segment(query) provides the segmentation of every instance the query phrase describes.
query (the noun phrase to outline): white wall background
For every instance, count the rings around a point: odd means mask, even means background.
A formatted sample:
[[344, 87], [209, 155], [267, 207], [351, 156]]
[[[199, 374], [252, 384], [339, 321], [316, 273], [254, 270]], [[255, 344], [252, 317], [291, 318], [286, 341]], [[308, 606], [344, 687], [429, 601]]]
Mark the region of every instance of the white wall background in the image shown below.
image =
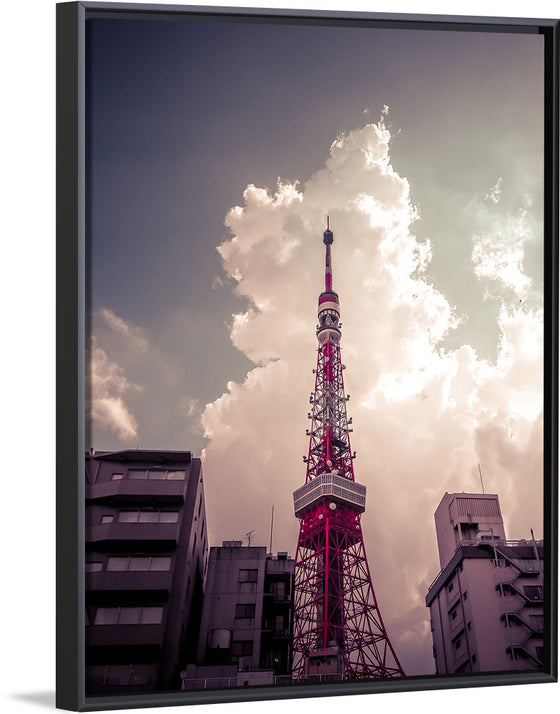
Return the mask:
[[[2, 344], [0, 355], [0, 441], [4, 463], [0, 474], [2, 566], [2, 631], [0, 700], [2, 711], [15, 714], [54, 709], [55, 558], [54, 493], [55, 253], [55, 4], [53, 0], [12, 1], [2, 5], [0, 50], [2, 54], [1, 170], [0, 293]], [[280, 712], [289, 707], [296, 714], [352, 708], [358, 714], [376, 709], [403, 712], [451, 711], [461, 714], [477, 709], [553, 711], [560, 698], [560, 687], [556, 684], [487, 689], [360, 696], [229, 705], [190, 706], [189, 713]], [[451, 6], [441, 0], [393, 0], [389, 3], [378, 0], [307, 0], [301, 4], [293, 0], [218, 0], [216, 6], [287, 7], [444, 14]], [[558, 17], [560, 11], [555, 0], [458, 0], [452, 5], [454, 14], [511, 16]], [[40, 471], [25, 469], [27, 458], [40, 465]]]

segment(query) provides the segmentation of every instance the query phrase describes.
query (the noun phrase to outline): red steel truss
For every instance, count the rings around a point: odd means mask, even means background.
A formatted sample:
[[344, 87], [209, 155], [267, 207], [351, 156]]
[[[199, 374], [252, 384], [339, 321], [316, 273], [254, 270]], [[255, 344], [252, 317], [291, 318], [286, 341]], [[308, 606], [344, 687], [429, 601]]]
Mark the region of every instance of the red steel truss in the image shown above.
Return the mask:
[[351, 421], [347, 418], [346, 405], [349, 397], [345, 395], [340, 347], [340, 312], [338, 296], [332, 289], [331, 255], [332, 233], [328, 227], [323, 236], [326, 249], [325, 290], [319, 297], [317, 336], [319, 342], [315, 386], [310, 398], [311, 410], [308, 415], [312, 427], [306, 432], [310, 436], [305, 485], [294, 491], [295, 512], [301, 522], [295, 564], [294, 638], [293, 643], [293, 677], [305, 679], [317, 674], [330, 674], [347, 679], [390, 678], [405, 676], [389, 639], [378, 608], [364, 547], [360, 516], [365, 509], [365, 487], [355, 482], [349, 434]]

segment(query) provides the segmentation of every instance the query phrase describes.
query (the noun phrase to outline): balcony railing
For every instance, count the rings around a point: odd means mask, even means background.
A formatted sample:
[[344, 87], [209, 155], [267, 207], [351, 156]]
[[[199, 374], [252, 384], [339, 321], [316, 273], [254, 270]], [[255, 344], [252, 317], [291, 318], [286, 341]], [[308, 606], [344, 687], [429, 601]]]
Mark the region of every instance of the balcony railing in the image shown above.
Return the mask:
[[[450, 562], [458, 551], [464, 546], [491, 548], [496, 547], [496, 551], [498, 558], [502, 557], [512, 561], [522, 574], [531, 575], [537, 575], [543, 571], [540, 562], [529, 561], [521, 559], [513, 558], [509, 554], [500, 552], [500, 547], [505, 548], [511, 548], [523, 546], [533, 547], [533, 541], [521, 540], [498, 540], [464, 539], [458, 543], [453, 555], [449, 560]], [[447, 566], [437, 574], [428, 588], [430, 592], [437, 582], [442, 576]]]
[[171, 581], [172, 575], [171, 571], [99, 571], [101, 572], [86, 573], [85, 582], [87, 590], [98, 591], [121, 591], [158, 590], [169, 591], [171, 586]]
[[90, 625], [86, 626], [85, 642], [87, 646], [111, 646], [115, 645], [144, 646], [148, 645], [161, 646], [164, 638], [164, 628], [163, 624], [148, 624], [122, 625], [118, 624], [116, 625]]
[[102, 501], [115, 498], [124, 503], [128, 501], [138, 503], [143, 499], [147, 501], [156, 500], [161, 503], [184, 503], [186, 487], [188, 482], [184, 480], [150, 480], [123, 479], [112, 481], [102, 482], [86, 485], [86, 499]]
[[[231, 677], [193, 678], [183, 679], [182, 684], [182, 690], [188, 690], [235, 688], [246, 686], [245, 685], [242, 671], [239, 676]], [[273, 676], [271, 684], [277, 686], [306, 685], [337, 681], [342, 681], [344, 677], [340, 674], [318, 674], [305, 677], [292, 677], [292, 675], [283, 675]]]
[[179, 524], [177, 523], [166, 524], [156, 523], [125, 523], [114, 521], [113, 522], [86, 527], [86, 541], [90, 542], [109, 541], [143, 541], [168, 542], [173, 545], [176, 545], [178, 540]]

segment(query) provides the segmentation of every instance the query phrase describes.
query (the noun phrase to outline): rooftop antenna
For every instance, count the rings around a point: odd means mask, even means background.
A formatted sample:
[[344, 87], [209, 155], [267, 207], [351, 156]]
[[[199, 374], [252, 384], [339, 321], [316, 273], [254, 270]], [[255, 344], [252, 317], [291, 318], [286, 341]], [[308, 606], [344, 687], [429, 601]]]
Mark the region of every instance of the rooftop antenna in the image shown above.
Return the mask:
[[534, 534], [532, 527], [530, 530], [532, 538], [532, 542], [536, 561], [539, 562], [540, 558], [539, 557], [537, 546]]
[[270, 538], [270, 542], [269, 551], [272, 555], [273, 534], [273, 527], [274, 509], [274, 505], [272, 506], [271, 519]]
[[251, 536], [255, 531], [255, 529], [254, 529], [249, 532], [245, 534], [244, 541], [246, 538], [247, 542], [247, 546], [250, 547], [251, 543]]
[[482, 493], [485, 494], [483, 479], [481, 470], [480, 463], [478, 463], [478, 467], [480, 478], [482, 489]]

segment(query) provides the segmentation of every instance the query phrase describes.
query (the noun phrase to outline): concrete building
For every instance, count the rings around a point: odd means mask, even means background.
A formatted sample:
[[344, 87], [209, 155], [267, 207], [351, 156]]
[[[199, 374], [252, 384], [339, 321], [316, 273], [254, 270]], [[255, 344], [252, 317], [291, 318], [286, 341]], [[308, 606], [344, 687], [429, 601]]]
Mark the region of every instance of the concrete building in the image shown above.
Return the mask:
[[435, 512], [435, 519], [441, 571], [431, 585], [425, 603], [429, 607], [436, 674], [537, 669], [543, 664], [543, 541], [507, 541], [498, 496], [494, 494], [446, 493]]
[[86, 456], [86, 690], [88, 694], [134, 693], [181, 688], [180, 673], [186, 662], [195, 660], [202, 603], [203, 584], [208, 553], [203, 480], [200, 459], [193, 458], [188, 451], [125, 450], [117, 452], [93, 452]]
[[241, 541], [224, 541], [221, 547], [212, 547], [210, 552], [196, 666], [188, 665], [184, 671], [183, 689], [212, 687], [244, 686], [260, 684], [273, 684], [278, 676], [288, 676], [291, 671], [291, 651], [293, 608], [293, 582], [294, 562], [286, 553], [268, 554], [265, 547], [243, 546]]

